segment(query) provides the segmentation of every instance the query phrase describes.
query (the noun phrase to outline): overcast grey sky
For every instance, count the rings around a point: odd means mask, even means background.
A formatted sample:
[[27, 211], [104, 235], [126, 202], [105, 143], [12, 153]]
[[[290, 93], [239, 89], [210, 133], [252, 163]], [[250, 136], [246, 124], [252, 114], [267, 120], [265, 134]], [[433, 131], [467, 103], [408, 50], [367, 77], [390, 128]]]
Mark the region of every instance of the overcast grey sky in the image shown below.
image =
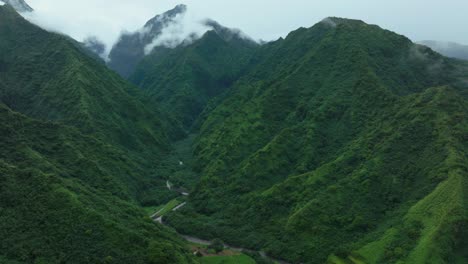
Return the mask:
[[148, 19], [181, 3], [187, 4], [192, 17], [201, 19], [208, 17], [214, 19], [227, 26], [238, 28], [255, 39], [273, 40], [299, 27], [309, 27], [326, 17], [333, 16], [360, 19], [407, 36], [416, 41], [429, 39], [434, 40], [453, 41], [468, 45], [468, 0], [319, 0], [137, 0], [26, 0], [36, 11], [36, 19], [42, 26], [68, 34], [79, 40], [89, 35], [96, 35], [109, 45], [114, 42], [122, 30], [132, 31], [141, 27]]

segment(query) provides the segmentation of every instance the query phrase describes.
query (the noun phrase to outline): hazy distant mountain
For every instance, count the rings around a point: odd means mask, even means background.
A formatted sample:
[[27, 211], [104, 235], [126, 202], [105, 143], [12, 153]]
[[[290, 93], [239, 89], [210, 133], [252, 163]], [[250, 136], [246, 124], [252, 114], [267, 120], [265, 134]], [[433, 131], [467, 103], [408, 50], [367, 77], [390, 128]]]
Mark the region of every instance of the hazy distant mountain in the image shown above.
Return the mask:
[[468, 45], [463, 45], [458, 43], [452, 42], [435, 41], [429, 40], [425, 40], [427, 41], [423, 41], [419, 42], [419, 43], [427, 46], [445, 56], [455, 58], [461, 59], [468, 60]]
[[19, 12], [31, 12], [34, 10], [23, 0], [1, 0], [0, 2], [3, 2], [10, 5], [16, 10]]
[[147, 22], [142, 29], [136, 32], [128, 33], [124, 33], [113, 47], [110, 53], [108, 66], [124, 77], [128, 77], [133, 71], [138, 63], [142, 60], [145, 55], [145, 47], [153, 42], [154, 39], [161, 34], [163, 29], [169, 24], [175, 20], [177, 16], [186, 12], [187, 8], [185, 5], [178, 5], [173, 9], [162, 14], [156, 16]]

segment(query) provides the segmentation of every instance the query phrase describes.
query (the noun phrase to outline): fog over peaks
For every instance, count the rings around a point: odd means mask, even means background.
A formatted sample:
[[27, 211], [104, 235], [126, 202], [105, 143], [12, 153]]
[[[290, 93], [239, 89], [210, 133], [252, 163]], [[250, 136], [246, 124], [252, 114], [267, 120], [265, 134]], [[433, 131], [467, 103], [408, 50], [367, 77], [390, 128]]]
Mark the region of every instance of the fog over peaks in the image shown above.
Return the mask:
[[[69, 35], [79, 41], [83, 41], [90, 36], [97, 36], [106, 46], [107, 53], [123, 32], [134, 32], [140, 29], [146, 22], [157, 14], [161, 14], [177, 5], [182, 8], [186, 5], [188, 9], [187, 13], [182, 19], [184, 27], [167, 28], [164, 36], [190, 36], [190, 31], [198, 32], [203, 31], [203, 26], [199, 24], [186, 25], [187, 21], [201, 20], [210, 18], [229, 28], [239, 28], [254, 39], [275, 40], [300, 27], [310, 27], [326, 17], [340, 17], [358, 19], [407, 36], [415, 41], [429, 39], [440, 41], [452, 41], [468, 45], [468, 18], [465, 13], [468, 8], [468, 1], [454, 0], [439, 1], [407, 0], [382, 1], [368, 0], [345, 1], [337, 0], [324, 1], [301, 0], [291, 0], [287, 2], [276, 0], [173, 0], [79, 0], [25, 0], [35, 11], [23, 14], [29, 20], [48, 30]], [[176, 45], [173, 37], [158, 39], [155, 44]], [[7, 0], [20, 3], [24, 0]], [[323, 20], [331, 25], [333, 21]], [[424, 12], [420, 12], [422, 6], [424, 6]]]

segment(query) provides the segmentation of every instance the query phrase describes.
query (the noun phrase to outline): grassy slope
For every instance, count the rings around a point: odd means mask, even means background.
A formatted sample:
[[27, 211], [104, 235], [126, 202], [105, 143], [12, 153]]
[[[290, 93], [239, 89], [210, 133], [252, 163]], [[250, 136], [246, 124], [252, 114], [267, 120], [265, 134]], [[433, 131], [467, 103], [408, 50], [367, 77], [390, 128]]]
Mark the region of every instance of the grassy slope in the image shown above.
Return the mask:
[[[333, 253], [345, 258], [360, 247], [364, 253], [355, 256], [371, 259], [371, 263], [392, 263], [398, 260], [414, 260], [418, 263], [434, 259], [440, 263], [450, 263], [451, 258], [467, 258], [459, 253], [464, 244], [459, 240], [461, 229], [466, 223], [466, 201], [463, 194], [466, 190], [460, 187], [458, 195], [440, 191], [458, 175], [463, 187], [466, 174], [466, 101], [462, 95], [467, 93], [458, 75], [462, 63], [444, 58], [426, 48], [414, 45], [404, 37], [358, 21], [333, 19], [335, 26], [323, 22], [309, 29], [298, 29], [285, 39], [263, 46], [254, 59], [261, 62], [237, 83], [221, 104], [208, 114], [195, 145], [196, 169], [203, 176], [187, 207], [166, 218], [182, 232], [221, 238], [231, 243], [264, 248], [273, 255], [297, 262], [322, 263]], [[430, 206], [442, 217], [413, 216], [425, 206]], [[437, 206], [433, 192], [439, 193], [441, 199], [459, 199], [456, 203]], [[376, 252], [372, 246], [378, 247], [385, 252], [372, 258], [368, 252]], [[441, 87], [449, 84], [455, 88]], [[444, 248], [435, 252], [434, 247]]]
[[200, 263], [203, 264], [255, 264], [255, 261], [249, 257], [245, 255], [236, 255], [232, 256], [218, 256], [204, 257], [200, 259]]

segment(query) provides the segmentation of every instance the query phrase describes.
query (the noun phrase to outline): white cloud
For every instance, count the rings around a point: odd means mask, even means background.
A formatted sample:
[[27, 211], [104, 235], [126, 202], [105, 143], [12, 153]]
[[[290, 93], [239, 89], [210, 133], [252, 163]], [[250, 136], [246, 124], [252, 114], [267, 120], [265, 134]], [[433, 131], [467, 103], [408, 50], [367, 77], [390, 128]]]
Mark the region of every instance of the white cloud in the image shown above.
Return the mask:
[[334, 22], [332, 18], [328, 17], [324, 19], [321, 22], [329, 26], [329, 27], [333, 27], [333, 28], [337, 26], [336, 22], [335, 21]]
[[168, 25], [162, 30], [161, 35], [154, 39], [153, 42], [145, 47], [145, 53], [148, 54], [157, 46], [163, 46], [173, 48], [183, 43], [200, 37], [211, 28], [202, 24], [202, 18], [197, 18], [190, 10], [185, 13], [180, 14], [175, 17], [174, 22]]
[[[37, 12], [27, 18], [50, 30], [66, 33], [78, 40], [82, 40], [91, 35], [98, 36], [109, 47], [115, 42], [123, 30], [135, 31], [141, 28], [147, 20], [172, 8], [176, 5], [182, 3], [187, 5], [193, 17], [200, 18], [211, 18], [228, 27], [240, 28], [244, 32], [255, 39], [272, 40], [286, 35], [291, 31], [300, 27], [309, 27], [326, 17], [334, 16], [360, 19], [406, 35], [414, 40], [429, 39], [454, 41], [468, 44], [468, 18], [465, 13], [468, 8], [468, 1], [464, 0], [429, 1], [423, 0], [396, 0], [392, 1], [382, 0], [330, 0], [326, 1], [312, 0], [253, 0], [106, 0], [26, 0]], [[421, 12], [421, 6], [424, 6], [424, 12]]]

